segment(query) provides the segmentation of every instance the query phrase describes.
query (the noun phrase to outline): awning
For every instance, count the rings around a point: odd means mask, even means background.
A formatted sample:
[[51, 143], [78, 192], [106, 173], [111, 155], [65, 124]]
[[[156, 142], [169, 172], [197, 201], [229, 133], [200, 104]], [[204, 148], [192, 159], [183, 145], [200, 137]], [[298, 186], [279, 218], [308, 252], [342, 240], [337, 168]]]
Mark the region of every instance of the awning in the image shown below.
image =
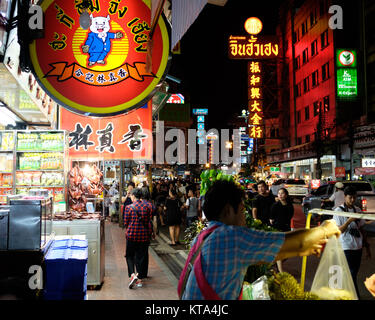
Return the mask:
[[173, 49], [197, 18], [207, 3], [222, 6], [226, 4], [227, 0], [172, 0], [172, 30], [171, 49]]

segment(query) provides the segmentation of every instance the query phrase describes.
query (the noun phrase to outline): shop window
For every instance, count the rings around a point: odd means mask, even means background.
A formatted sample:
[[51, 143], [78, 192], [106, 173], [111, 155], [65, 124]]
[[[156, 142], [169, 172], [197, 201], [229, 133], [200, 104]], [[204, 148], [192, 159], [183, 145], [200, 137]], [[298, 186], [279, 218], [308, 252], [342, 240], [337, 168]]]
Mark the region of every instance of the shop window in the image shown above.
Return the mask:
[[308, 61], [308, 48], [306, 48], [303, 52], [303, 57], [302, 61], [303, 59], [303, 64], [307, 63]]
[[310, 142], [310, 135], [306, 135], [305, 138], [305, 142], [308, 143]]
[[293, 37], [292, 35], [293, 39], [292, 38], [293, 42], [293, 43], [297, 43], [299, 40], [299, 31], [298, 29], [293, 32]]
[[325, 96], [327, 97], [324, 97], [323, 102], [324, 112], [328, 112], [330, 108], [330, 103], [329, 96]]
[[324, 81], [330, 77], [329, 70], [329, 62], [328, 62], [322, 66], [322, 81]]
[[301, 95], [301, 83], [298, 83], [295, 87], [295, 93], [296, 97], [302, 96]]
[[303, 85], [304, 93], [308, 92], [310, 90], [309, 81], [309, 77], [306, 77], [303, 81]]
[[309, 120], [310, 118], [309, 106], [305, 107], [305, 120]]
[[328, 38], [328, 28], [326, 31], [321, 34], [321, 49], [323, 49], [328, 46], [329, 43]]
[[312, 75], [312, 87], [314, 87], [318, 85], [318, 70], [317, 70], [313, 72]]
[[311, 55], [312, 57], [316, 55], [318, 52], [318, 46], [317, 39], [315, 40], [311, 43]]

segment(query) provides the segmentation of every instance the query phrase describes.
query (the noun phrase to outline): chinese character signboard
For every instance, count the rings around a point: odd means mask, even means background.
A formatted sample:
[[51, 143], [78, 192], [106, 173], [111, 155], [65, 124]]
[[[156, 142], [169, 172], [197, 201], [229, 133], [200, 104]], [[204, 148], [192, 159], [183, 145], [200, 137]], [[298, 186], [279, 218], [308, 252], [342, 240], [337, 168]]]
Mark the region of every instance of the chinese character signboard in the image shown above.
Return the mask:
[[264, 126], [263, 117], [264, 119], [263, 110], [263, 91], [261, 86], [262, 82], [262, 77], [261, 62], [257, 61], [252, 61], [248, 63], [248, 102], [249, 118], [250, 132], [249, 136], [252, 138], [263, 138], [263, 124]]
[[250, 36], [229, 36], [229, 49], [228, 53], [230, 59], [271, 59], [279, 57], [279, 49], [278, 40], [276, 36], [262, 36], [260, 37], [252, 35]]
[[365, 168], [372, 168], [370, 167], [374, 168], [375, 166], [375, 158], [363, 158], [362, 161], [362, 167]]
[[69, 131], [69, 157], [73, 159], [92, 159], [109, 160], [113, 159], [132, 160], [152, 160], [152, 132], [151, 107], [146, 105], [127, 114], [110, 117], [102, 117], [98, 118], [79, 115], [71, 112], [65, 109], [61, 109], [60, 125], [60, 129]]
[[162, 78], [166, 70], [169, 53], [169, 39], [167, 27], [164, 17], [158, 21], [153, 38], [151, 71], [146, 67], [147, 47], [149, 38], [151, 13], [150, 6], [150, 0], [115, 0], [111, 1], [99, 0], [88, 0], [91, 23], [89, 29], [81, 29], [79, 21], [80, 15], [83, 11], [83, 0], [68, 1], [64, 0], [45, 0], [41, 4], [44, 14], [45, 38], [34, 40], [29, 47], [33, 71], [41, 85], [55, 101], [64, 107], [78, 113], [95, 116], [106, 116], [124, 113], [144, 105], [155, 91], [156, 86]]
[[335, 176], [336, 178], [341, 177], [345, 177], [345, 172], [346, 174], [345, 167], [336, 167], [335, 170]]
[[357, 55], [355, 50], [338, 49], [336, 52], [337, 80], [337, 96], [340, 98], [350, 98], [357, 97], [358, 93], [357, 70]]

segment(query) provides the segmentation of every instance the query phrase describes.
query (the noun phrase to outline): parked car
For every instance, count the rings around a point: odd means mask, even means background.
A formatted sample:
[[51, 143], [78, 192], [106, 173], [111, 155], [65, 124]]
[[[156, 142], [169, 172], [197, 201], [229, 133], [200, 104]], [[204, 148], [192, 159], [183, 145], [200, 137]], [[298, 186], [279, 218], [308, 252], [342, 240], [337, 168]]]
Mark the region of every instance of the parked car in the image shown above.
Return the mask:
[[308, 186], [304, 180], [300, 179], [279, 179], [271, 185], [271, 191], [276, 197], [280, 188], [286, 188], [288, 191], [289, 195], [293, 198], [299, 198], [301, 199], [308, 194], [309, 188], [308, 190]]
[[[353, 186], [357, 191], [357, 197], [356, 204], [362, 211], [366, 211], [375, 213], [375, 190], [373, 185], [369, 181], [342, 181], [345, 187], [349, 186]], [[302, 204], [304, 213], [307, 214], [309, 210], [316, 208], [321, 208], [322, 204], [322, 200], [327, 199], [332, 195], [335, 190], [335, 186], [334, 186], [337, 181], [330, 181], [326, 184], [321, 186], [314, 191], [312, 191], [303, 199]], [[333, 209], [333, 203], [327, 202], [329, 203], [324, 203], [324, 209], [331, 210]]]

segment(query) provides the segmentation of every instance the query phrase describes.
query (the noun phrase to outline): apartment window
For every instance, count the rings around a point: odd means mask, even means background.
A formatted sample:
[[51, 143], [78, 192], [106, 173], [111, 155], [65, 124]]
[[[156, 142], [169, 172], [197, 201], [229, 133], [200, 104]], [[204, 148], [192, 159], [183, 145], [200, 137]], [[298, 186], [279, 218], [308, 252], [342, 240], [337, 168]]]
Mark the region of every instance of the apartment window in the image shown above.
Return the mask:
[[315, 56], [317, 54], [318, 50], [318, 48], [317, 39], [315, 40], [311, 43], [311, 56]]
[[297, 97], [301, 96], [302, 92], [301, 91], [301, 82], [299, 83], [295, 86], [295, 93], [296, 97]]
[[319, 109], [320, 109], [319, 105], [320, 105], [319, 101], [315, 101], [317, 102], [314, 102], [313, 106], [314, 110], [314, 117], [318, 115], [319, 113]]
[[294, 63], [295, 61], [295, 70], [298, 70], [301, 66], [300, 60], [300, 56], [298, 56], [297, 58], [296, 56]]
[[323, 99], [323, 104], [324, 112], [328, 112], [330, 108], [330, 103], [329, 96], [325, 96]]
[[302, 31], [302, 36], [304, 36], [307, 32], [308, 31], [307, 28], [307, 20], [303, 23], [302, 24], [302, 29], [301, 27]]
[[326, 10], [325, 9], [325, 0], [320, 0], [319, 6], [320, 16], [320, 17], [324, 16]]
[[321, 34], [321, 49], [323, 49], [328, 46], [328, 28], [326, 31]]
[[328, 62], [322, 66], [322, 81], [323, 81], [329, 78], [330, 77], [329, 70], [329, 62]]
[[301, 111], [298, 111], [297, 114], [297, 124], [300, 124], [301, 122]]
[[310, 27], [313, 27], [317, 22], [317, 12], [315, 8], [312, 12], [311, 10], [310, 17]]
[[302, 143], [302, 137], [298, 137], [297, 140], [297, 145], [301, 145]]
[[317, 70], [313, 72], [312, 75], [312, 87], [313, 87], [317, 86], [319, 81], [318, 78], [318, 70]]
[[308, 92], [310, 90], [309, 81], [309, 77], [305, 78], [303, 81], [303, 85], [304, 93]]
[[305, 141], [306, 143], [310, 142], [310, 135], [306, 135], [305, 137]]
[[303, 57], [302, 61], [303, 59], [303, 64], [307, 63], [308, 61], [308, 48], [306, 48], [303, 52]]
[[305, 107], [305, 120], [309, 120], [310, 118], [309, 106]]
[[299, 41], [299, 31], [298, 29], [293, 32], [293, 37], [292, 35], [293, 39], [292, 38], [293, 42], [294, 43], [295, 43]]

